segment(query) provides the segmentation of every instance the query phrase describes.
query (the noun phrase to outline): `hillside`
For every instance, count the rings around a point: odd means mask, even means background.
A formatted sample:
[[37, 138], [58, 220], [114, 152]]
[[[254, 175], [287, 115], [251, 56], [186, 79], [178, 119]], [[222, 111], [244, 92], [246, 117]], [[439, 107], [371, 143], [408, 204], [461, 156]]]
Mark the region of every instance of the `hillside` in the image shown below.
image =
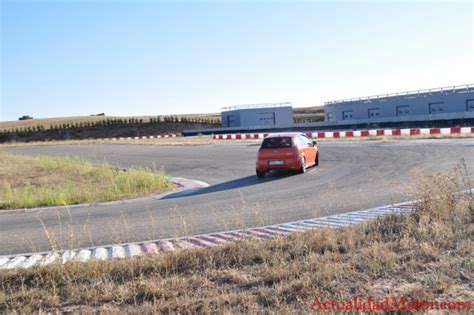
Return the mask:
[[324, 121], [325, 116], [324, 113], [324, 107], [320, 106], [315, 106], [313, 107], [304, 107], [294, 108], [293, 111], [293, 118], [295, 123], [316, 122], [320, 121]]
[[[131, 116], [127, 117], [98, 115], [32, 119], [0, 122], [0, 142], [23, 141], [65, 140], [72, 139], [91, 139], [115, 137], [125, 137], [148, 136], [162, 134], [178, 134], [185, 130], [197, 129], [220, 128], [220, 113], [209, 113], [207, 114], [194, 114], [170, 116]], [[322, 107], [309, 107], [305, 108], [293, 108], [294, 123], [316, 122], [324, 120], [324, 111]]]
[[[64, 117], [29, 119], [30, 120], [0, 121], [0, 130], [11, 130], [17, 128], [23, 128], [41, 126], [43, 126], [46, 130], [53, 126], [57, 126], [65, 124], [74, 125], [82, 122], [83, 124], [90, 123], [96, 123], [100, 121], [109, 119], [112, 120], [131, 120], [129, 119], [143, 120], [143, 122], [148, 122], [152, 119], [159, 117], [163, 120], [166, 116], [161, 115], [159, 116], [109, 116], [106, 115], [102, 116], [80, 116]], [[173, 117], [177, 117], [180, 119], [184, 117], [189, 119], [220, 120], [220, 114], [216, 113], [209, 114], [200, 114], [178, 115], [173, 115]]]
[[[26, 128], [40, 125], [45, 127], [45, 129], [49, 129], [51, 126], [67, 124], [73, 125], [81, 122], [84, 124], [88, 122], [92, 123], [107, 119], [120, 119], [125, 120], [134, 119], [138, 120], [142, 119], [145, 123], [157, 117], [164, 119], [165, 115], [153, 116], [106, 116], [80, 116], [64, 117], [29, 119], [30, 120], [0, 121], [0, 130], [11, 130], [17, 128]], [[301, 107], [292, 109], [295, 122], [307, 122], [324, 120], [324, 111], [323, 107], [313, 107]], [[182, 118], [212, 120], [220, 120], [220, 113], [205, 113], [203, 114], [172, 115], [173, 117], [177, 117], [181, 120]]]

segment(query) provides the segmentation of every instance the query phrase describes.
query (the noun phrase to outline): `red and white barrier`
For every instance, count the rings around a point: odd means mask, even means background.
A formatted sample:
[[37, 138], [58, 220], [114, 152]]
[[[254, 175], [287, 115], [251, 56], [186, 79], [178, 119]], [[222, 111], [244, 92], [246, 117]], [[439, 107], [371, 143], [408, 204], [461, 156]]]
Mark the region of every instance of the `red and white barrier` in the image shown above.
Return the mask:
[[[311, 138], [344, 138], [359, 137], [382, 136], [416, 136], [423, 135], [427, 136], [432, 135], [474, 135], [474, 127], [452, 127], [448, 128], [416, 128], [394, 129], [373, 129], [363, 130], [347, 131], [305, 132], [306, 135]], [[235, 134], [224, 134], [214, 135], [213, 139], [228, 140], [262, 139], [269, 135], [268, 133], [239, 133]]]
[[170, 138], [176, 138], [181, 136], [178, 134], [165, 134], [163, 135], [158, 135], [130, 137], [115, 137], [109, 138], [91, 139], [92, 140], [110, 140], [114, 141], [119, 140], [140, 140], [151, 139]]

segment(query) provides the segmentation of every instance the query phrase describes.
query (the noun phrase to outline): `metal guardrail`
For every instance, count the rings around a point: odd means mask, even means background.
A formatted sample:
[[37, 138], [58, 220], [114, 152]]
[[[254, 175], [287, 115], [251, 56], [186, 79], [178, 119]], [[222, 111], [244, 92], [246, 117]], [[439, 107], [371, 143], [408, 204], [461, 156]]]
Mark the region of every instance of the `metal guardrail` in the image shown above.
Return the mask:
[[279, 103], [268, 103], [256, 104], [240, 105], [224, 107], [221, 110], [221, 112], [244, 109], [255, 109], [262, 108], [281, 107], [285, 107], [292, 106], [292, 102], [283, 102]]
[[387, 98], [393, 97], [408, 96], [418, 96], [423, 94], [442, 93], [454, 93], [467, 92], [474, 91], [474, 84], [467, 84], [465, 85], [459, 85], [446, 87], [427, 89], [410, 91], [394, 93], [386, 94], [382, 94], [370, 96], [356, 98], [344, 99], [326, 102], [323, 104], [328, 105], [342, 103], [362, 101]]

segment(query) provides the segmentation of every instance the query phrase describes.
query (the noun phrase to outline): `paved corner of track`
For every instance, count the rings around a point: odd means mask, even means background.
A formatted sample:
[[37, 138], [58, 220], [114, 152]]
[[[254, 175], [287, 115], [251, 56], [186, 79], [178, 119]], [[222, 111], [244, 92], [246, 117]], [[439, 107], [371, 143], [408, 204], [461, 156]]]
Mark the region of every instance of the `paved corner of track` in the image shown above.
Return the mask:
[[[0, 215], [0, 255], [47, 251], [51, 248], [48, 238], [45, 234], [45, 229], [60, 241], [57, 250], [114, 244], [133, 244], [147, 240], [173, 239], [222, 231], [268, 226], [343, 214], [388, 204], [395, 204], [415, 198], [406, 188], [410, 183], [413, 170], [422, 168], [432, 171], [450, 171], [463, 158], [469, 174], [474, 174], [474, 138], [461, 139], [384, 141], [333, 141], [320, 143], [321, 154], [321, 164], [302, 176], [286, 172], [275, 172], [260, 180], [255, 175], [255, 163], [258, 146], [229, 141], [201, 146], [156, 146], [96, 144], [41, 146], [32, 147], [2, 148], [6, 152], [35, 155], [61, 155], [76, 156], [98, 162], [106, 160], [110, 163], [125, 168], [134, 166], [151, 167], [163, 167], [170, 176], [178, 179], [179, 190], [160, 196], [129, 201], [74, 208], [70, 206], [70, 211], [24, 211]], [[70, 231], [74, 232], [73, 247], [69, 245]], [[190, 183], [182, 178], [194, 178], [199, 182]]]

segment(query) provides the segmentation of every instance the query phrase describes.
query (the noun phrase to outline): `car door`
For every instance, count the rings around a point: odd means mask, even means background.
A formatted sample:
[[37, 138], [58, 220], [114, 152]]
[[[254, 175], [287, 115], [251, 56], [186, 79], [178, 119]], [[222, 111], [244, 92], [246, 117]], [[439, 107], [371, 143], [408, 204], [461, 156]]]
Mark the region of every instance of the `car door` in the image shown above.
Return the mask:
[[316, 149], [315, 149], [313, 144], [312, 141], [305, 136], [301, 134], [300, 138], [303, 145], [304, 155], [305, 155], [306, 163], [309, 165], [311, 165], [315, 163], [316, 155]]

